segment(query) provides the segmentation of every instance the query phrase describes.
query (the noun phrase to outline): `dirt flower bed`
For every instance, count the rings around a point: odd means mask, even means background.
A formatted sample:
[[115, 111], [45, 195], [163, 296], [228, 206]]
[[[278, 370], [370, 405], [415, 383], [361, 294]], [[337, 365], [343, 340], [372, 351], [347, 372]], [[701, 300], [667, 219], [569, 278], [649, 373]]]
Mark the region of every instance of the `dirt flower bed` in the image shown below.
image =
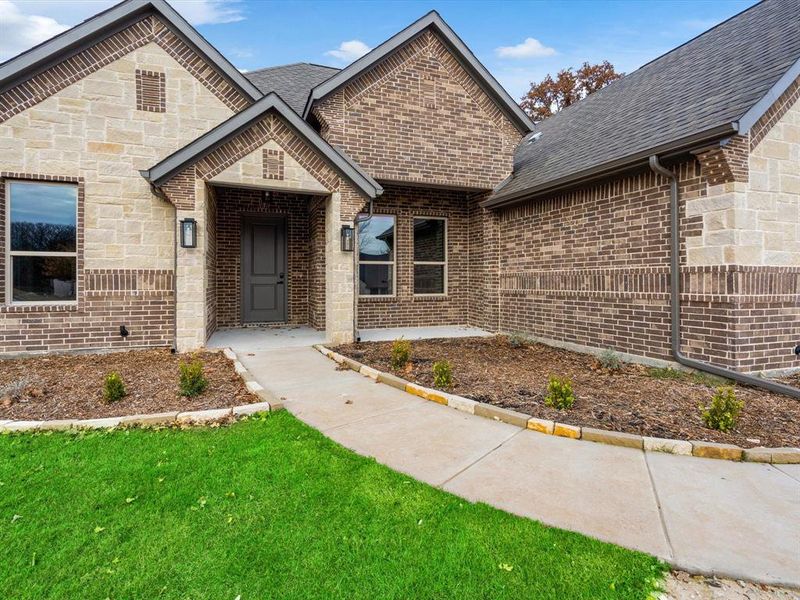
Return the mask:
[[[59, 355], [0, 360], [0, 419], [29, 420], [81, 419], [176, 411], [183, 411], [230, 407], [260, 401], [257, 397], [250, 393], [234, 370], [233, 365], [222, 353], [202, 352], [191, 355], [175, 355], [166, 350], [157, 349], [99, 354]], [[198, 396], [190, 398], [182, 397], [179, 392], [179, 363], [198, 358], [203, 364], [203, 373], [208, 382], [207, 388]], [[128, 394], [118, 401], [108, 403], [103, 400], [103, 387], [105, 376], [112, 371], [121, 374]]]
[[[736, 385], [736, 396], [745, 402], [736, 430], [726, 433], [705, 428], [698, 406], [709, 402], [716, 386], [727, 382], [698, 373], [694, 374], [623, 363], [619, 370], [604, 370], [595, 357], [537, 344], [518, 346], [505, 337], [425, 340], [412, 342], [411, 362], [404, 369], [396, 370], [390, 367], [391, 342], [347, 344], [337, 347], [336, 351], [382, 371], [388, 371], [427, 387], [434, 387], [432, 369], [434, 361], [447, 360], [452, 364], [454, 384], [450, 392], [479, 401], [517, 410], [537, 417], [570, 424], [658, 437], [738, 444], [743, 447], [767, 446], [771, 447], [800, 446], [800, 401], [756, 389]], [[560, 411], [545, 405], [544, 400], [550, 375], [571, 378], [576, 400], [572, 408]], [[800, 375], [786, 380], [791, 385], [800, 386]]]

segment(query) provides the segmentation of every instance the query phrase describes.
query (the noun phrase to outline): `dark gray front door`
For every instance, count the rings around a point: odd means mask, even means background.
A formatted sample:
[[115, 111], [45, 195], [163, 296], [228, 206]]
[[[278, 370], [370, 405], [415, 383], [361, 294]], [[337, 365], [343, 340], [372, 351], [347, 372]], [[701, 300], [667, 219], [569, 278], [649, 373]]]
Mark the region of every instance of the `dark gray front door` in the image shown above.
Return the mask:
[[285, 220], [281, 218], [261, 218], [247, 218], [243, 221], [242, 242], [242, 319], [243, 323], [262, 322], [286, 322], [286, 233]]

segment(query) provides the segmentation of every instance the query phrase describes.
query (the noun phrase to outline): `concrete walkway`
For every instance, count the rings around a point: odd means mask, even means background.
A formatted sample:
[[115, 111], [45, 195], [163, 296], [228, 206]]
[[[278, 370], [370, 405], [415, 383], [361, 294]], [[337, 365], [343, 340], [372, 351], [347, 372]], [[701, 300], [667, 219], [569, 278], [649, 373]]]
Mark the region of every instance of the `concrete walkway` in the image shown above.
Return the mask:
[[484, 502], [510, 512], [658, 556], [675, 566], [693, 572], [800, 587], [800, 465], [775, 466], [668, 455], [548, 436], [472, 415], [419, 399], [350, 371], [336, 371], [336, 364], [309, 347], [259, 350], [232, 347], [261, 384], [285, 400], [289, 411], [340, 444], [418, 479], [468, 499]]

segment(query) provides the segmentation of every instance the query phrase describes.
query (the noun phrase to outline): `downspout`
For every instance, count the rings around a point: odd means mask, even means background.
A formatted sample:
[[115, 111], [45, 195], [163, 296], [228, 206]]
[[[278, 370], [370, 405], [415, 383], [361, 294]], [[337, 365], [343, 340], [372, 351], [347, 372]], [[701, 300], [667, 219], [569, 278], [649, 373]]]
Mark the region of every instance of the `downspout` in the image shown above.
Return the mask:
[[140, 171], [140, 174], [147, 180], [150, 185], [151, 193], [175, 208], [175, 218], [173, 224], [173, 297], [172, 334], [173, 340], [171, 351], [173, 354], [177, 352], [177, 333], [178, 329], [177, 320], [177, 299], [178, 295], [177, 284], [178, 258], [178, 223], [177, 208], [169, 199], [162, 187], [158, 186], [149, 179], [149, 171]]
[[353, 340], [359, 343], [360, 337], [357, 324], [358, 320], [359, 279], [358, 266], [358, 251], [357, 247], [358, 237], [358, 225], [368, 221], [372, 218], [374, 207], [374, 200], [370, 198], [368, 207], [368, 211], [366, 215], [357, 214], [354, 220], [354, 248], [353, 252], [354, 270], [353, 320]]
[[680, 321], [681, 310], [680, 301], [680, 245], [678, 185], [677, 176], [661, 164], [657, 155], [652, 155], [649, 159], [649, 164], [652, 171], [670, 180], [670, 294], [671, 326], [671, 352], [675, 361], [682, 365], [720, 377], [730, 379], [742, 384], [764, 389], [768, 391], [787, 395], [796, 399], [800, 399], [800, 389], [763, 378], [745, 374], [732, 370], [689, 358], [681, 352]]

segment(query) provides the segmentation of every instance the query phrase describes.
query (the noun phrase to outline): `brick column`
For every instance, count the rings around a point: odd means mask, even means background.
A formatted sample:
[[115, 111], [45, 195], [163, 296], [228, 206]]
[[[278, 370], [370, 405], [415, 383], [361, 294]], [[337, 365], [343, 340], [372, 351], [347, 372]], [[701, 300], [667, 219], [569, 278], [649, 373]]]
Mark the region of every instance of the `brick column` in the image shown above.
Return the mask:
[[[206, 340], [206, 300], [207, 272], [205, 268], [205, 254], [207, 250], [207, 244], [205, 207], [207, 202], [207, 191], [205, 182], [197, 178], [195, 185], [195, 199], [193, 209], [176, 209], [176, 289], [177, 350], [182, 353], [202, 348]], [[187, 218], [194, 218], [197, 222], [197, 248], [181, 248], [180, 243], [180, 221]]]
[[340, 233], [343, 222], [341, 215], [341, 192], [335, 192], [328, 198], [325, 209], [325, 285], [326, 289], [325, 310], [326, 338], [329, 342], [335, 344], [352, 342], [354, 327], [354, 253], [341, 251]]

